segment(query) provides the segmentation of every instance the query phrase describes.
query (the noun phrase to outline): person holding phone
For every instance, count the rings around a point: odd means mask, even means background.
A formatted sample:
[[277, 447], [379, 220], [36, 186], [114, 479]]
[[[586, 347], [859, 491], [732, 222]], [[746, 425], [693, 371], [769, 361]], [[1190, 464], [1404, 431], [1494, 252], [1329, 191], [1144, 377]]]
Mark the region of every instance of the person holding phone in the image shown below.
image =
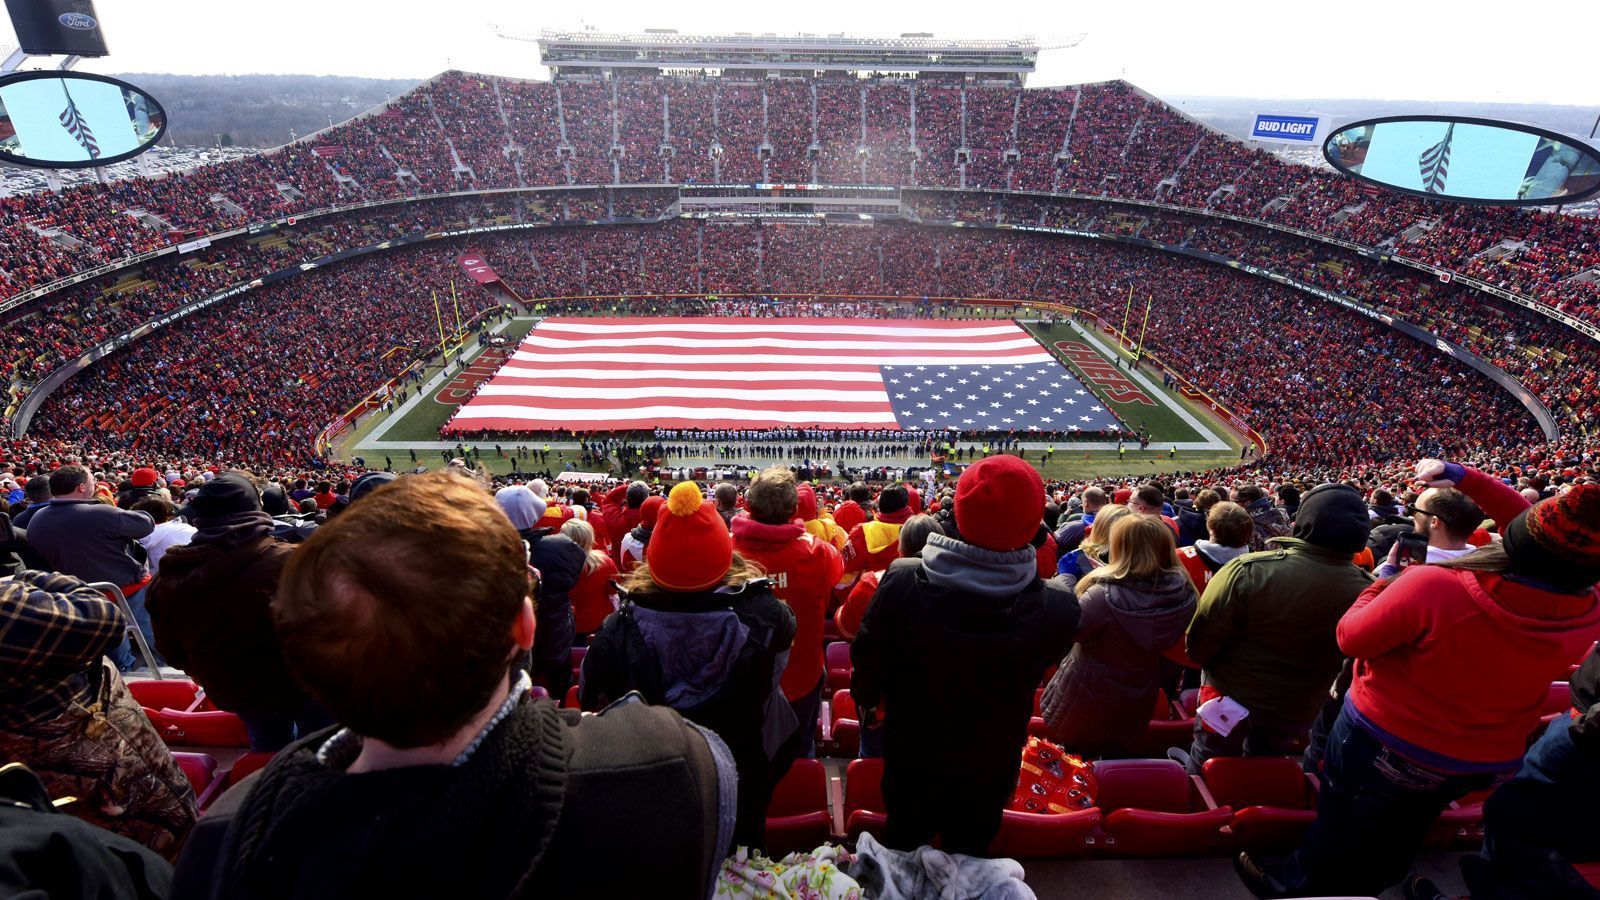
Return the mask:
[[1430, 488], [1422, 493], [1406, 510], [1413, 518], [1414, 530], [1399, 535], [1376, 574], [1380, 578], [1393, 578], [1412, 563], [1436, 564], [1460, 557], [1478, 548], [1470, 542], [1484, 519], [1483, 511], [1474, 501], [1459, 490]]

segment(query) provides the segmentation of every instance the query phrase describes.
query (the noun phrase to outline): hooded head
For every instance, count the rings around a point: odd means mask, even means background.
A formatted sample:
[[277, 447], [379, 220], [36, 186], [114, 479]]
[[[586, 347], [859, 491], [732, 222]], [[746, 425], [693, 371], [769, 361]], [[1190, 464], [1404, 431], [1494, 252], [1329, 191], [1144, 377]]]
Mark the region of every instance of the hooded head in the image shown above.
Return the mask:
[[543, 516], [547, 505], [526, 485], [515, 485], [503, 488], [496, 492], [495, 500], [519, 532], [533, 528]]
[[351, 487], [348, 493], [347, 505], [355, 502], [368, 495], [373, 491], [396, 480], [398, 476], [392, 473], [377, 471], [369, 471], [358, 477]]
[[1330, 483], [1318, 486], [1303, 496], [1294, 524], [1293, 536], [1333, 552], [1354, 555], [1366, 546], [1369, 535], [1370, 520], [1366, 501], [1359, 491], [1347, 485]]
[[289, 501], [282, 485], [276, 482], [270, 482], [262, 489], [262, 504], [264, 511], [273, 516], [280, 516], [289, 513]]
[[188, 506], [191, 516], [196, 519], [208, 519], [242, 513], [262, 511], [261, 498], [253, 482], [241, 473], [227, 472], [202, 485]]
[[797, 516], [804, 522], [809, 522], [818, 518], [819, 514], [819, 508], [814, 487], [807, 481], [798, 485], [797, 490], [798, 499], [797, 508]]
[[647, 530], [655, 527], [661, 509], [666, 501], [659, 494], [645, 499], [640, 507], [640, 525]]

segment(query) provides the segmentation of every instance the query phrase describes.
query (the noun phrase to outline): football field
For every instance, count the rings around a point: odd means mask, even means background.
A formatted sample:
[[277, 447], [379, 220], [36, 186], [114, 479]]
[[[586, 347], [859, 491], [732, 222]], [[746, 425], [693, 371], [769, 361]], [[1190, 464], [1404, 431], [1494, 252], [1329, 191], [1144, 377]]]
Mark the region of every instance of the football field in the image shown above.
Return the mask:
[[[749, 340], [683, 329], [711, 324], [710, 319], [647, 322], [663, 332], [641, 332], [640, 323], [601, 319], [546, 319], [568, 328], [536, 331], [539, 320], [518, 317], [503, 325], [500, 344], [473, 347], [447, 371], [436, 365], [425, 373], [423, 386], [392, 412], [376, 411], [336, 442], [335, 456], [403, 469], [441, 466], [459, 442], [440, 433], [452, 420], [469, 429], [462, 414], [474, 389], [487, 382], [474, 402], [504, 412], [508, 405], [537, 411], [519, 439], [477, 446], [485, 465], [494, 472], [510, 472], [517, 448], [549, 449], [549, 461], [539, 466], [517, 459], [520, 467], [561, 469], [578, 456], [576, 441], [557, 427], [570, 409], [587, 416], [605, 415], [615, 428], [678, 427], [766, 427], [759, 424], [736, 425], [724, 415], [778, 417], [759, 421], [813, 421], [820, 427], [896, 427], [903, 415], [911, 428], [926, 419], [984, 422], [976, 410], [998, 412], [995, 430], [1017, 428], [1028, 458], [1048, 477], [1064, 478], [1208, 469], [1238, 462], [1240, 440], [1204, 409], [1162, 386], [1159, 375], [1116, 368], [1114, 343], [1071, 324], [1018, 323], [1006, 334], [855, 336], [846, 349], [823, 346], [749, 348]], [[1153, 436], [1149, 450], [1089, 438], [1056, 442], [1028, 441], [1027, 428], [1071, 430], [1071, 420], [1085, 415], [1114, 417]], [[784, 365], [839, 372], [840, 382], [806, 381], [804, 394], [776, 394], [753, 369]], [[985, 362], [981, 356], [954, 356], [954, 348], [905, 346], [973, 340], [1013, 344], [964, 352], [1010, 354], [1018, 358]], [[790, 325], [816, 328], [809, 338], [775, 337], [768, 323], [760, 323], [762, 340], [794, 343], [829, 342], [831, 322], [800, 319]], [[660, 408], [663, 385], [672, 388], [675, 417], [636, 417], [639, 407]], [[873, 417], [882, 424], [824, 424], [818, 414]], [[860, 464], [910, 466], [927, 462], [922, 457], [901, 455]], [[945, 328], [975, 331], [1008, 323], [959, 321], [940, 322]], [[584, 341], [609, 332], [621, 346], [596, 347]], [[655, 366], [657, 382], [643, 385], [641, 365]], [[724, 411], [716, 419], [703, 417], [706, 407]], [[787, 354], [811, 357], [810, 362], [779, 358]], [[696, 370], [691, 379], [667, 368]], [[579, 357], [553, 361], [540, 354]], [[879, 321], [881, 330], [906, 326]], [[1019, 386], [1040, 386], [1028, 397]], [[567, 377], [582, 368], [590, 378]], [[673, 465], [702, 461], [671, 459]], [[989, 388], [977, 387], [980, 373]]]

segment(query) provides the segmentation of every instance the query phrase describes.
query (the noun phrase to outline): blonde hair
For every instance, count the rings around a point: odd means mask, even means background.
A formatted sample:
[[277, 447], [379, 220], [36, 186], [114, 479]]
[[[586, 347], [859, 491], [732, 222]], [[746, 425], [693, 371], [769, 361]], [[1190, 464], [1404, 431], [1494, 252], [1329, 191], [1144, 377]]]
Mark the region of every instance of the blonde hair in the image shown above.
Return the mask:
[[[624, 593], [634, 596], [641, 596], [676, 593], [660, 587], [653, 579], [647, 561], [641, 560], [637, 566], [621, 578], [619, 586]], [[764, 578], [767, 572], [757, 561], [744, 559], [738, 552], [734, 552], [728, 571], [716, 587], [738, 587], [750, 581]]]
[[[1152, 579], [1169, 570], [1181, 568], [1171, 530], [1162, 519], [1152, 516], [1134, 515], [1120, 517], [1112, 525], [1109, 540], [1109, 558], [1107, 564], [1088, 572], [1077, 582], [1076, 591], [1081, 597], [1089, 586], [1102, 580], [1117, 581], [1132, 579]], [[1101, 521], [1097, 518], [1094, 528], [1098, 529]]]
[[592, 525], [585, 520], [574, 518], [563, 523], [559, 531], [585, 551], [586, 557], [583, 574], [588, 575], [600, 567], [607, 558], [606, 554], [594, 548], [595, 531]]
[[1096, 513], [1096, 517], [1080, 544], [1080, 549], [1084, 555], [1099, 558], [1109, 547], [1109, 537], [1116, 523], [1126, 517], [1133, 514], [1132, 510], [1124, 505], [1111, 505], [1103, 507]]

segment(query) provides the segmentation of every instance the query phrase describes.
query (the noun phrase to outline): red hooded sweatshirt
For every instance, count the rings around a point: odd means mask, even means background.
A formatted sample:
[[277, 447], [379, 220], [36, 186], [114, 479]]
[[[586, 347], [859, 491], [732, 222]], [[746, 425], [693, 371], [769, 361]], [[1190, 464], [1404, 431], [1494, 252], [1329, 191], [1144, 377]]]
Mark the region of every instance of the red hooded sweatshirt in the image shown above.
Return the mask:
[[823, 634], [828, 602], [834, 586], [842, 576], [843, 564], [839, 553], [832, 545], [807, 533], [803, 525], [796, 523], [778, 525], [764, 524], [742, 514], [732, 520], [734, 547], [741, 555], [762, 565], [774, 585], [774, 593], [790, 607], [796, 618], [796, 631], [781, 685], [786, 698], [792, 702], [810, 693], [821, 682], [825, 668]]
[[849, 539], [843, 554], [845, 571], [854, 572], [883, 570], [899, 556], [899, 529], [913, 514], [908, 506], [890, 514], [879, 513], [872, 521], [856, 525], [849, 533]]
[[[1413, 761], [1450, 772], [1514, 769], [1524, 753], [1526, 738], [1538, 725], [1550, 682], [1567, 678], [1570, 665], [1579, 662], [1600, 637], [1600, 588], [1581, 594], [1558, 593], [1495, 574], [1431, 566], [1411, 566], [1397, 578], [1372, 584], [1337, 624], [1337, 639], [1342, 652], [1358, 661], [1348, 700], [1359, 720], [1388, 745]], [[1457, 486], [1498, 523], [1507, 523], [1530, 504], [1515, 491], [1473, 468]]]

